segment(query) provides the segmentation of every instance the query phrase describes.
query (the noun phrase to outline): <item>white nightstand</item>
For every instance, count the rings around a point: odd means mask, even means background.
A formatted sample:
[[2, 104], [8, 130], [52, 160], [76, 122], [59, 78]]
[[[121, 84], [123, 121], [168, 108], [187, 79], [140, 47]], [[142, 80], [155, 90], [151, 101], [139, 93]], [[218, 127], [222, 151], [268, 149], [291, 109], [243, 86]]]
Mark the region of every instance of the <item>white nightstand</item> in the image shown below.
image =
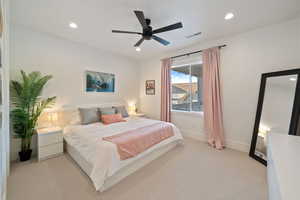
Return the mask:
[[132, 117], [145, 117], [147, 116], [143, 113], [134, 113], [129, 115]]
[[63, 154], [63, 140], [62, 129], [58, 127], [53, 127], [49, 128], [37, 129], [38, 147], [38, 159], [39, 161], [62, 154]]

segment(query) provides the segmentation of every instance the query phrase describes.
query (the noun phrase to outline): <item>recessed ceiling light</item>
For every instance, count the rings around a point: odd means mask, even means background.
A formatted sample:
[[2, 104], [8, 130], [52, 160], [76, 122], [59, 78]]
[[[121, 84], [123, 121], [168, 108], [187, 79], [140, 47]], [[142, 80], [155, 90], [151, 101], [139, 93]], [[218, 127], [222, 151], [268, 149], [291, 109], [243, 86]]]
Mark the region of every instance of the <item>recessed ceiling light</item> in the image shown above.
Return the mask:
[[69, 25], [69, 27], [74, 29], [78, 28], [78, 25], [76, 23], [72, 22], [70, 22]]
[[140, 52], [141, 50], [141, 48], [140, 47], [136, 47], [136, 51]]
[[298, 78], [293, 78], [295, 77], [288, 79], [291, 81], [296, 81], [297, 79]]
[[229, 20], [234, 18], [234, 14], [232, 13], [227, 13], [224, 18], [225, 20]]

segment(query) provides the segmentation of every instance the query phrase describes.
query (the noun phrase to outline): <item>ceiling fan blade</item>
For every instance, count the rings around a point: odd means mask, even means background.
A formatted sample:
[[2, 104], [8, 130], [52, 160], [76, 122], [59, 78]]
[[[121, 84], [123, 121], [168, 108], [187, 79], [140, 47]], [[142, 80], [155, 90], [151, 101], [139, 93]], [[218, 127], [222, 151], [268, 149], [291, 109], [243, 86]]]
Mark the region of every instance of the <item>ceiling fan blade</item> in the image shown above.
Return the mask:
[[133, 34], [137, 34], [141, 35], [143, 33], [129, 31], [113, 30], [111, 31], [114, 33], [120, 33]]
[[170, 42], [168, 42], [168, 41], [161, 38], [157, 36], [153, 35], [152, 38], [158, 42], [166, 46], [170, 44]]
[[145, 19], [144, 14], [142, 11], [134, 11], [134, 12], [136, 15], [139, 21], [143, 28], [147, 28], [148, 26]]
[[183, 26], [181, 22], [177, 23], [167, 26], [157, 29], [153, 31], [153, 34], [164, 32], [174, 30], [180, 28], [184, 27]]
[[141, 45], [140, 44], [144, 41], [144, 38], [142, 38], [133, 46], [137, 47]]

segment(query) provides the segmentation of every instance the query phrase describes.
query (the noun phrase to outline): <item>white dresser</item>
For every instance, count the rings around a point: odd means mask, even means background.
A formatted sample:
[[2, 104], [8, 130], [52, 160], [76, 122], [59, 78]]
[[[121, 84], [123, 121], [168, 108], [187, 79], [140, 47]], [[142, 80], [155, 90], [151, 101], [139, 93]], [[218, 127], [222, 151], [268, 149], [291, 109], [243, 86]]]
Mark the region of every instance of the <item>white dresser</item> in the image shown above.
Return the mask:
[[300, 181], [300, 136], [295, 136], [280, 134], [270, 133], [268, 137], [268, 147], [267, 151], [268, 155], [268, 168], [267, 166], [268, 174], [269, 200], [300, 200], [300, 189], [299, 185]]
[[50, 128], [38, 129], [37, 133], [38, 143], [38, 159], [39, 161], [42, 160], [59, 155], [63, 153], [63, 140], [62, 129], [58, 127], [54, 127]]

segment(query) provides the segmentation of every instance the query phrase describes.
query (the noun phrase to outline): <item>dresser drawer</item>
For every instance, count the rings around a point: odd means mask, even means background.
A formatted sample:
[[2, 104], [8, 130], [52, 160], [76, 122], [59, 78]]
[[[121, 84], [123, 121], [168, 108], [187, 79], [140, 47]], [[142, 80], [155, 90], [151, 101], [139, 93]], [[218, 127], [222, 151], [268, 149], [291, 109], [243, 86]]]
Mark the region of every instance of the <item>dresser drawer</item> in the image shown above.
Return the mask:
[[44, 134], [38, 137], [38, 143], [39, 147], [47, 146], [48, 145], [62, 142], [63, 141], [63, 137], [62, 134], [58, 133], [54, 133], [50, 134]]
[[39, 160], [55, 155], [62, 153], [63, 153], [63, 142], [59, 142], [61, 143], [52, 144], [47, 146], [40, 147], [38, 153]]

